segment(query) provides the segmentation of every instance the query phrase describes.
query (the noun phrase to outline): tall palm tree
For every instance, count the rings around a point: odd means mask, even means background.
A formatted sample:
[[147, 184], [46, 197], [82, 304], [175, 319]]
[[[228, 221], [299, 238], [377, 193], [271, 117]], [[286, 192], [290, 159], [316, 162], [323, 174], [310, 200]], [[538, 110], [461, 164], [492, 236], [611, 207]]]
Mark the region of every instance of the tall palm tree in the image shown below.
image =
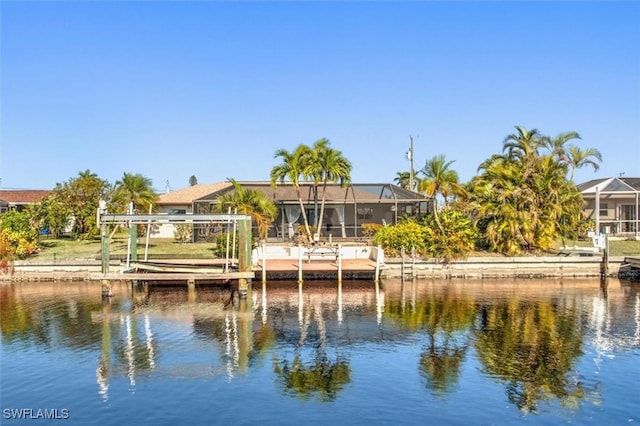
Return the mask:
[[458, 173], [449, 167], [456, 161], [454, 160], [446, 162], [445, 155], [441, 154], [433, 157], [431, 160], [427, 160], [424, 167], [417, 172], [424, 174], [424, 179], [420, 180], [419, 192], [423, 192], [428, 197], [433, 198], [434, 208], [434, 213], [437, 225], [441, 228], [440, 222], [438, 216], [437, 196], [440, 195], [444, 198], [444, 203], [446, 204], [448, 197], [457, 194], [461, 194], [464, 190], [458, 182]]
[[244, 189], [235, 179], [227, 179], [232, 183], [234, 190], [224, 194], [219, 198], [219, 202], [217, 206], [218, 211], [223, 212], [229, 207], [236, 209], [241, 214], [250, 215], [257, 226], [260, 239], [265, 239], [270, 227], [277, 215], [277, 206], [269, 199], [265, 193], [257, 190]]
[[571, 145], [567, 154], [569, 165], [571, 169], [570, 180], [573, 181], [575, 170], [584, 166], [589, 165], [593, 167], [596, 172], [599, 168], [599, 164], [594, 160], [602, 161], [602, 155], [597, 149], [593, 148], [582, 150], [576, 146]]
[[271, 185], [275, 188], [278, 182], [282, 183], [288, 178], [295, 188], [299, 203], [304, 222], [305, 230], [310, 241], [312, 237], [306, 212], [302, 199], [300, 188], [300, 179], [306, 177], [305, 170], [310, 150], [308, 146], [301, 144], [292, 152], [282, 149], [277, 150], [274, 155], [274, 158], [282, 158], [282, 163], [273, 167], [270, 174], [271, 180]]
[[344, 186], [350, 183], [352, 166], [348, 159], [343, 156], [341, 151], [334, 149], [329, 146], [330, 142], [326, 139], [321, 139], [314, 144], [313, 154], [309, 163], [306, 169], [307, 175], [313, 177], [315, 183], [319, 180], [322, 184], [322, 193], [320, 209], [317, 225], [318, 232], [321, 232], [326, 198], [326, 191], [329, 182], [334, 183], [339, 183]]
[[418, 171], [425, 176], [420, 182], [419, 191], [424, 193], [427, 197], [435, 197], [440, 194], [446, 203], [449, 197], [460, 194], [463, 190], [462, 186], [458, 183], [458, 173], [449, 167], [456, 161], [446, 161], [444, 155], [438, 155], [426, 161], [425, 166]]
[[141, 211], [146, 211], [150, 205], [154, 207], [158, 196], [152, 188], [152, 180], [140, 174], [133, 174], [125, 172], [121, 180], [116, 181], [113, 196], [113, 202], [121, 208], [126, 208], [130, 202], [133, 202], [134, 210]]
[[317, 230], [319, 225], [318, 198], [318, 191], [320, 184], [323, 180], [322, 153], [328, 148], [330, 144], [329, 140], [325, 138], [321, 138], [315, 142], [304, 157], [304, 173], [306, 179], [310, 179], [313, 183], [314, 209], [314, 225]]

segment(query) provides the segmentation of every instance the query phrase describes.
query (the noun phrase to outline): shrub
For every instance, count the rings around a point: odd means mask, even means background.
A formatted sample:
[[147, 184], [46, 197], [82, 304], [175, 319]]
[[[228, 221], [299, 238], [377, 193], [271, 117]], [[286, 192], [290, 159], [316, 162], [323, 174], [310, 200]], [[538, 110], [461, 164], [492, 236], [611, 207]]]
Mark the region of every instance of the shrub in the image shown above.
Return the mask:
[[[217, 235], [215, 239], [216, 244], [214, 251], [215, 255], [219, 258], [226, 258], [227, 252], [227, 235], [229, 235], [229, 257], [231, 257], [233, 253], [233, 247], [232, 234], [228, 234], [225, 232]], [[238, 235], [236, 232], [235, 245], [236, 256], [238, 252]]]
[[177, 242], [184, 243], [193, 242], [193, 224], [176, 224], [174, 232], [174, 237]]
[[421, 254], [425, 253], [426, 243], [426, 228], [413, 220], [408, 220], [395, 225], [383, 226], [376, 234], [374, 239], [375, 245], [381, 245], [389, 256], [398, 256], [401, 252], [402, 247], [409, 251], [413, 247], [417, 253]]
[[383, 225], [378, 223], [363, 223], [361, 226], [363, 236], [368, 237], [374, 236], [380, 229], [382, 229]]
[[0, 252], [1, 260], [5, 261], [10, 261], [14, 258], [23, 259], [36, 252], [38, 248], [38, 234], [37, 223], [34, 227], [30, 216], [23, 212], [11, 211], [3, 214], [0, 220], [0, 230], [1, 234], [0, 243]]
[[[433, 213], [427, 216], [424, 221], [426, 229], [426, 250], [431, 256], [449, 261], [453, 259], [464, 257], [474, 250], [478, 234], [472, 223], [471, 219], [461, 212], [453, 209], [445, 209], [440, 214], [437, 221]], [[440, 223], [438, 226], [438, 219]]]

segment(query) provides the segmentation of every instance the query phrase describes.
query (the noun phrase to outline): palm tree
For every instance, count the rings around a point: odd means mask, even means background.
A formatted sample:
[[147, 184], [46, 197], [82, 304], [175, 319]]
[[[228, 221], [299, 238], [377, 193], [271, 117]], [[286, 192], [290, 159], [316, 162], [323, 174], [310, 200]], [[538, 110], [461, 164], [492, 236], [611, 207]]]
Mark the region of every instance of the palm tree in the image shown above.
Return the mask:
[[[556, 237], [572, 236], [578, 227], [582, 198], [574, 184], [566, 179], [567, 165], [562, 158], [565, 154], [564, 143], [579, 136], [574, 132], [564, 133], [553, 139], [541, 135], [536, 131], [527, 131], [518, 127], [520, 134], [506, 137], [504, 145], [505, 155], [495, 155], [481, 164], [479, 170], [483, 171], [470, 182], [471, 193], [470, 211], [476, 218], [476, 223], [492, 249], [511, 255], [519, 254], [523, 250], [548, 250], [552, 245]], [[550, 152], [542, 155], [537, 149], [542, 147], [547, 147]]]
[[405, 189], [410, 189], [409, 186], [410, 176], [410, 172], [397, 172], [394, 181], [397, 185]]
[[113, 202], [123, 208], [129, 204], [129, 202], [133, 202], [134, 210], [139, 210], [146, 211], [149, 206], [154, 206], [158, 196], [152, 188], [152, 181], [140, 174], [131, 174], [125, 172], [121, 180], [116, 181], [113, 196]]
[[306, 178], [305, 170], [306, 163], [310, 150], [308, 146], [300, 144], [293, 152], [282, 149], [277, 150], [274, 155], [274, 159], [279, 157], [282, 159], [282, 163], [273, 167], [270, 174], [271, 180], [271, 185], [275, 188], [278, 182], [282, 183], [288, 178], [295, 188], [304, 222], [305, 230], [310, 241], [312, 238], [307, 216], [302, 199], [300, 188], [300, 178]]
[[313, 181], [314, 211], [314, 226], [318, 229], [319, 220], [318, 209], [318, 189], [323, 177], [323, 168], [321, 164], [321, 158], [322, 152], [328, 148], [330, 143], [328, 139], [322, 138], [315, 142], [304, 157], [303, 165], [305, 179], [309, 179]]
[[189, 179], [189, 185], [191, 186], [193, 186], [197, 185], [198, 181], [196, 176], [195, 175], [191, 175]]
[[463, 193], [464, 190], [458, 182], [458, 173], [449, 167], [453, 164], [455, 160], [446, 162], [445, 155], [441, 154], [433, 157], [431, 160], [427, 160], [424, 167], [417, 172], [424, 174], [425, 178], [420, 181], [419, 192], [424, 192], [425, 196], [433, 198], [435, 220], [440, 229], [441, 227], [438, 216], [437, 197], [440, 194], [444, 199], [445, 205], [449, 196]]
[[594, 160], [602, 161], [602, 155], [597, 149], [593, 148], [582, 150], [576, 146], [571, 145], [567, 154], [569, 166], [571, 167], [571, 172], [569, 180], [573, 181], [575, 170], [582, 167], [589, 165], [593, 167], [596, 172], [599, 168], [599, 164]]
[[341, 151], [329, 147], [330, 142], [326, 139], [321, 139], [314, 144], [313, 154], [306, 168], [306, 174], [312, 177], [317, 187], [317, 182], [322, 182], [322, 194], [320, 210], [317, 225], [318, 232], [321, 232], [326, 198], [326, 190], [329, 182], [335, 183], [339, 182], [342, 187], [350, 183], [352, 166], [350, 162], [342, 155]]
[[265, 193], [257, 190], [245, 189], [235, 180], [230, 178], [229, 180], [235, 189], [220, 196], [217, 207], [218, 211], [223, 212], [229, 207], [236, 209], [238, 213], [251, 216], [257, 227], [260, 239], [265, 239], [270, 228], [277, 215], [277, 206], [269, 199]]
[[577, 139], [581, 139], [580, 135], [574, 131], [570, 131], [561, 133], [554, 138], [546, 137], [543, 138], [544, 144], [549, 150], [552, 156], [558, 161], [564, 163], [568, 163], [568, 156], [567, 145], [570, 140]]
[[511, 134], [506, 137], [503, 142], [503, 152], [507, 150], [507, 157], [512, 160], [523, 160], [536, 154], [538, 149], [545, 145], [545, 139], [536, 128], [528, 131], [522, 126], [515, 126], [518, 134]]

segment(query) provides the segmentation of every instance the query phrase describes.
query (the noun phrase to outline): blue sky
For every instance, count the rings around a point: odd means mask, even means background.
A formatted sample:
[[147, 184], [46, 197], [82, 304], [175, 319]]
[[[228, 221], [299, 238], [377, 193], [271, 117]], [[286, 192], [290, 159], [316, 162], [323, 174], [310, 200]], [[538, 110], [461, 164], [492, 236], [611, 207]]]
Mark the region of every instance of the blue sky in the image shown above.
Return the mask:
[[576, 182], [608, 176], [640, 176], [640, 2], [271, 2], [38, 2], [4, 1], [0, 4], [1, 102], [0, 188], [49, 189], [87, 169], [114, 183], [125, 171], [150, 177], [156, 189], [163, 192], [168, 181], [172, 190], [186, 187], [192, 174], [202, 183], [214, 183], [230, 177], [240, 180], [268, 180], [271, 168], [279, 162], [272, 156], [278, 148], [289, 149], [326, 137], [353, 162], [353, 182], [392, 182], [397, 172], [410, 169], [405, 154], [413, 134], [416, 170], [434, 155], [444, 154], [465, 182], [473, 176], [481, 162], [502, 150], [502, 141], [518, 124], [552, 136], [571, 129], [581, 134], [580, 148], [599, 148], [604, 158], [599, 172], [584, 168], [576, 174]]

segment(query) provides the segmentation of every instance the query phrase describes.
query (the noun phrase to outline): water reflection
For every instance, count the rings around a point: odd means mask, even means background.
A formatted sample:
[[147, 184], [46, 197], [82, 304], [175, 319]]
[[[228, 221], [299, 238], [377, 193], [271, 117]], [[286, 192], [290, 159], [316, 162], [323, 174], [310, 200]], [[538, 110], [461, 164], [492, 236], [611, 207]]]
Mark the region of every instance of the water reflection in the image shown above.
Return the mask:
[[132, 289], [124, 284], [114, 286], [116, 297], [102, 301], [99, 286], [28, 283], [0, 288], [3, 355], [17, 354], [26, 347], [49, 351], [93, 352], [98, 399], [109, 402], [114, 379], [126, 380], [128, 393], [135, 394], [140, 382], [164, 377], [197, 378], [223, 377], [228, 383], [266, 365], [277, 388], [284, 396], [322, 402], [336, 401], [368, 373], [356, 368], [352, 358], [364, 351], [374, 358], [378, 352], [417, 347], [416, 357], [409, 358], [411, 351], [399, 352], [414, 368], [397, 380], [410, 382], [414, 374], [428, 393], [442, 400], [449, 398], [461, 388], [464, 366], [476, 362], [485, 379], [504, 388], [504, 399], [524, 413], [537, 413], [541, 405], [555, 402], [573, 411], [583, 403], [599, 403], [602, 399], [599, 381], [585, 380], [577, 365], [590, 347], [596, 366], [620, 351], [637, 351], [640, 345], [640, 296], [637, 285], [614, 283], [536, 281], [518, 282], [434, 282], [397, 280], [378, 283], [271, 283], [256, 286], [244, 300], [228, 288], [166, 289], [147, 287]]

